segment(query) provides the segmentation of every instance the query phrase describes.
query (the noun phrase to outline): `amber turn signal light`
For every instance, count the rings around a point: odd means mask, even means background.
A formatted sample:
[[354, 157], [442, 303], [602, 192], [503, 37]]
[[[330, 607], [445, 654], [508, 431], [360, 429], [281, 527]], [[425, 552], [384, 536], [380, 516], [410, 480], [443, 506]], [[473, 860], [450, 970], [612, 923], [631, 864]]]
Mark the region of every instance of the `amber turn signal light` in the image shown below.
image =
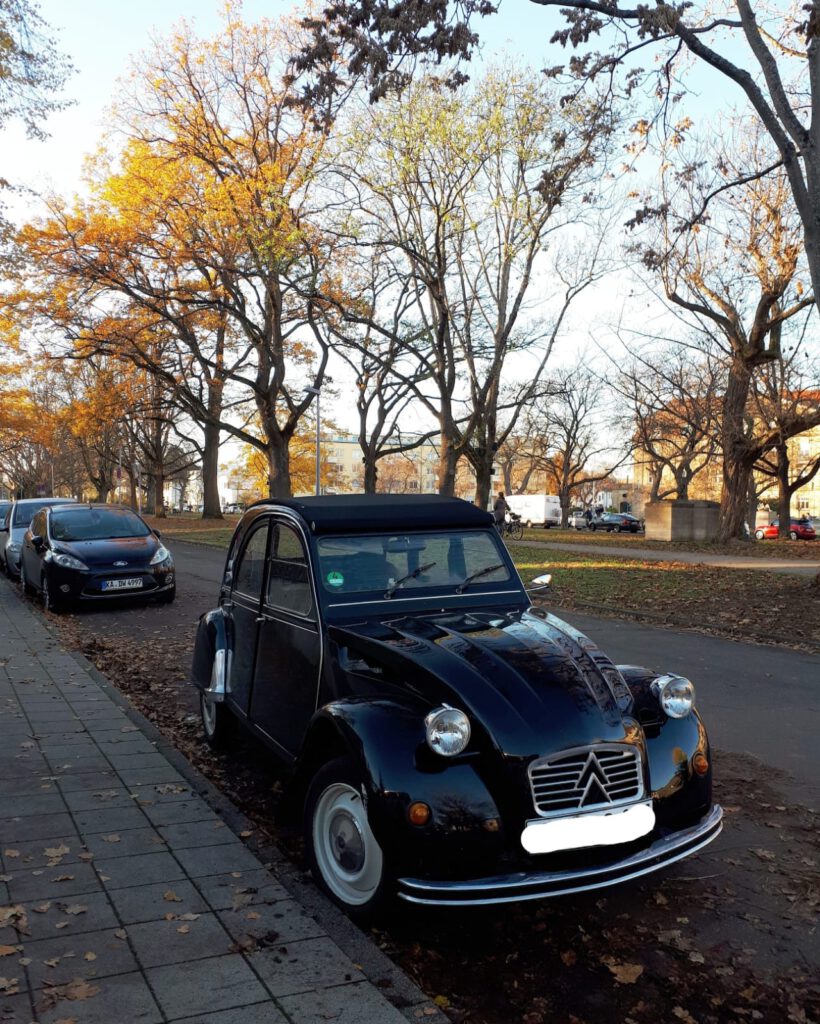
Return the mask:
[[699, 775], [705, 775], [709, 769], [709, 762], [706, 755], [699, 751], [695, 753], [692, 759], [692, 766], [695, 772]]
[[431, 815], [431, 810], [429, 806], [422, 802], [414, 802], [410, 804], [407, 812], [410, 823], [416, 826], [421, 826], [425, 825], [430, 821]]

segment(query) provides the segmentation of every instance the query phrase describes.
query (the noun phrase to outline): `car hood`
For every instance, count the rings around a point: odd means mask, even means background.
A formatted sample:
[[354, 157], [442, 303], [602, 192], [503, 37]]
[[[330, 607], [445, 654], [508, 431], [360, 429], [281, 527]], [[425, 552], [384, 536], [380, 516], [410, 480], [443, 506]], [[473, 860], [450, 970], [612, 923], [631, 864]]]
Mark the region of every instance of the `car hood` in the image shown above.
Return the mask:
[[61, 541], [53, 544], [55, 552], [63, 552], [79, 559], [91, 568], [102, 567], [112, 567], [115, 561], [125, 561], [127, 565], [114, 567], [125, 570], [129, 567], [145, 566], [157, 551], [160, 542], [153, 534], [141, 537], [69, 542]]
[[556, 617], [529, 610], [501, 616], [481, 612], [432, 614], [331, 627], [330, 636], [339, 644], [351, 670], [378, 674], [385, 670], [432, 705], [447, 703], [464, 709], [482, 723], [492, 741], [507, 755], [525, 757], [596, 742], [640, 742], [641, 728], [628, 713], [631, 703], [628, 690], [617, 669], [592, 641]]

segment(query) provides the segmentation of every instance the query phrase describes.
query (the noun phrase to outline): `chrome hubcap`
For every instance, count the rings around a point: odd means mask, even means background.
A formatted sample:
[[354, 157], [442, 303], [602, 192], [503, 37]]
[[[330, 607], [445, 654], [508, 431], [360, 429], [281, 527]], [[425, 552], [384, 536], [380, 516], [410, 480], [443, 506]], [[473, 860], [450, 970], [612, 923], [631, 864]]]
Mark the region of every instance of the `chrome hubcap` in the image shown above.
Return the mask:
[[340, 809], [335, 812], [329, 825], [330, 840], [331, 850], [336, 861], [343, 870], [350, 872], [357, 872], [362, 869], [365, 859], [365, 847], [363, 837], [356, 820], [344, 809]]
[[313, 851], [319, 871], [329, 890], [342, 902], [350, 906], [360, 906], [368, 902], [377, 892], [383, 876], [383, 853], [370, 828], [361, 794], [348, 783], [333, 783], [324, 790], [315, 805], [312, 824]]

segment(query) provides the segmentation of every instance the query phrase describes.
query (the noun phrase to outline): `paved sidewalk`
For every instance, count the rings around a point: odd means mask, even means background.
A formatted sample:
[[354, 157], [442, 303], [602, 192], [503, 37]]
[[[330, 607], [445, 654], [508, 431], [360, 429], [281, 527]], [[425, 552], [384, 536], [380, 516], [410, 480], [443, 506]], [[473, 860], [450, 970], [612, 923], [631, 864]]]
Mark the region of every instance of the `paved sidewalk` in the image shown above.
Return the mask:
[[404, 997], [400, 1013], [364, 975], [362, 947], [372, 945], [345, 920], [335, 934], [350, 934], [349, 956], [283, 884], [292, 867], [285, 865], [277, 878], [193, 789], [208, 791], [208, 783], [192, 786], [195, 770], [179, 771], [162, 752], [153, 729], [105, 686], [84, 660], [62, 650], [41, 615], [24, 602], [7, 581], [0, 580], [0, 1017], [1, 1023], [152, 1024], [173, 1021], [207, 1024], [310, 1024], [330, 1020], [343, 1024], [404, 1024], [408, 1020], [441, 1021], [441, 1015], [397, 969]]

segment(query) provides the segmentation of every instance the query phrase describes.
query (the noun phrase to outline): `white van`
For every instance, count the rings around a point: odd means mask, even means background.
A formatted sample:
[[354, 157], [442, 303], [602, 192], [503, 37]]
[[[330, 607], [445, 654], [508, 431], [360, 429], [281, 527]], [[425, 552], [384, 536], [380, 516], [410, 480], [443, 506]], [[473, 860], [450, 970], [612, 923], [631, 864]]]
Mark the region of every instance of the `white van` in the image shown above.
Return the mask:
[[506, 495], [506, 500], [510, 510], [520, 516], [525, 526], [530, 527], [542, 527], [547, 529], [553, 526], [561, 526], [561, 510], [559, 497], [554, 495], [540, 494]]

